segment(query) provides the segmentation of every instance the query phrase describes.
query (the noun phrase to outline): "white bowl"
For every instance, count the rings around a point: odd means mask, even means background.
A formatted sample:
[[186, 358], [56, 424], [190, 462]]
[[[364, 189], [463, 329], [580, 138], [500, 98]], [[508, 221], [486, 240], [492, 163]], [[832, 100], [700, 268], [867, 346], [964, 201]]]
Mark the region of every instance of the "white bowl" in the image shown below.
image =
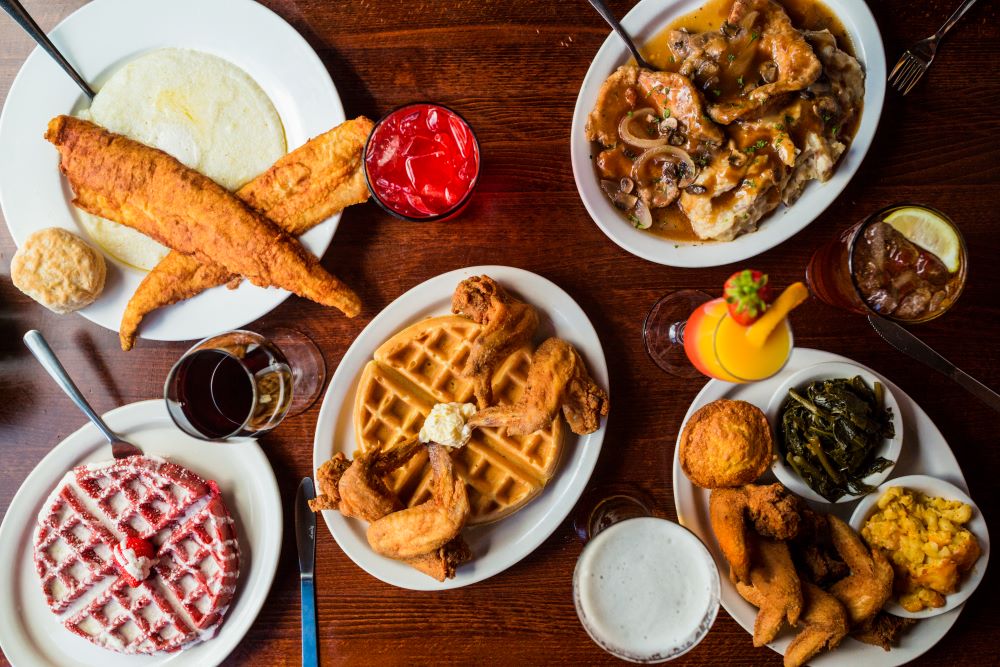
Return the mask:
[[957, 500], [973, 507], [973, 518], [964, 526], [978, 538], [981, 551], [981, 555], [970, 571], [965, 574], [956, 592], [946, 596], [946, 602], [943, 607], [928, 609], [916, 613], [908, 611], [902, 607], [894, 600], [890, 600], [885, 607], [885, 611], [900, 617], [916, 619], [923, 619], [943, 614], [959, 606], [969, 598], [983, 579], [989, 559], [989, 536], [987, 524], [978, 507], [966, 493], [949, 482], [925, 475], [911, 475], [897, 478], [886, 482], [875, 492], [862, 499], [851, 516], [850, 524], [859, 534], [868, 517], [876, 510], [876, 502], [889, 487], [903, 487], [912, 491], [917, 491], [929, 496]]
[[[809, 184], [798, 201], [791, 207], [780, 207], [765, 218], [756, 232], [745, 234], [730, 242], [687, 242], [664, 238], [632, 227], [602, 191], [592, 163], [593, 147], [585, 138], [586, 120], [596, 101], [601, 85], [614, 70], [628, 61], [629, 55], [619, 37], [612, 32], [597, 53], [582, 84], [574, 111], [571, 133], [571, 162], [579, 194], [592, 219], [611, 240], [630, 253], [656, 263], [679, 267], [700, 267], [717, 266], [743, 260], [760, 254], [793, 236], [818, 217], [840, 194], [857, 171], [871, 144], [881, 114], [885, 96], [886, 66], [883, 43], [875, 20], [864, 0], [825, 0], [824, 4], [838, 17], [852, 40], [856, 54], [866, 73], [864, 104], [857, 133], [828, 182]], [[640, 0], [620, 23], [639, 45], [647, 42], [673, 21], [704, 6], [708, 0]]]
[[[790, 389], [804, 390], [812, 381], [859, 376], [872, 388], [877, 380], [885, 389], [885, 406], [891, 409], [895, 436], [884, 440], [875, 454], [893, 462], [886, 470], [864, 477], [863, 482], [875, 488], [889, 477], [898, 460], [903, 440], [903, 423], [898, 404], [885, 379], [860, 366], [844, 362], [826, 362], [807, 367], [789, 376], [773, 394], [768, 406], [767, 415], [775, 434], [776, 458], [772, 465], [772, 471], [785, 486], [807, 500], [828, 504], [832, 502], [812, 490], [784, 459], [780, 451], [781, 409]], [[858, 500], [861, 496], [845, 494], [832, 503], [844, 503]]]

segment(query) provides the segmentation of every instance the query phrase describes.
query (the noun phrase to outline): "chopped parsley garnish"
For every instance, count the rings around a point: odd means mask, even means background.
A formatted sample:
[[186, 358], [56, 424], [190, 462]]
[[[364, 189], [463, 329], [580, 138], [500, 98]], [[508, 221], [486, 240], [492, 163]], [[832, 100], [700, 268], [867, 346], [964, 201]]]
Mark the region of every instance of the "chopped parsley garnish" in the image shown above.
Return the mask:
[[727, 55], [727, 61], [731, 63], [735, 60], [735, 55], [731, 53]]
[[761, 139], [744, 149], [744, 152], [749, 155], [753, 155], [757, 150], [764, 148], [767, 144], [766, 140]]
[[628, 213], [627, 218], [633, 225], [633, 226], [638, 227], [640, 223], [638, 217], [633, 214], [629, 214]]
[[671, 114], [671, 113], [670, 109], [665, 109], [662, 116], [663, 120], [665, 120], [669, 118]]
[[794, 123], [794, 119], [793, 117], [789, 115], [785, 115], [784, 119], [786, 125], [790, 126]]
[[775, 129], [779, 131], [779, 132], [784, 130], [784, 125], [781, 123], [776, 123], [774, 126]]
[[633, 110], [632, 112], [631, 110], [627, 112], [627, 115], [630, 119], [633, 115]]
[[839, 133], [840, 129], [840, 126], [835, 126], [831, 131], [832, 136], [836, 137]]
[[737, 78], [737, 84], [742, 88], [744, 85], [744, 81], [743, 76], [741, 76]]
[[714, 95], [717, 97], [721, 95], [721, 91], [718, 89], [713, 89], [712, 91], [713, 95]]
[[760, 38], [760, 33], [754, 30], [751, 34], [750, 44]]

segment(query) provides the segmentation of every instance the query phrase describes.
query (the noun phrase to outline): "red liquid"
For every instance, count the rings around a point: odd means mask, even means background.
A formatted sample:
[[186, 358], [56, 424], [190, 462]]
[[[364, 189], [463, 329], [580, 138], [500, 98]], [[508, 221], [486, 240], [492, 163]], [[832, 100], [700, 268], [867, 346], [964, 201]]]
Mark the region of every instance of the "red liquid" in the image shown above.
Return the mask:
[[236, 358], [220, 350], [207, 349], [195, 352], [182, 361], [174, 377], [176, 401], [168, 401], [168, 407], [176, 419], [186, 421], [193, 429], [208, 438], [221, 438], [231, 435], [241, 427], [251, 414], [254, 402], [252, 381], [248, 373]]
[[409, 218], [426, 219], [456, 213], [467, 200], [479, 174], [479, 148], [471, 129], [465, 121], [448, 109], [431, 104], [414, 104], [396, 110], [379, 122], [367, 144], [365, 162], [367, 179], [374, 196], [390, 211]]

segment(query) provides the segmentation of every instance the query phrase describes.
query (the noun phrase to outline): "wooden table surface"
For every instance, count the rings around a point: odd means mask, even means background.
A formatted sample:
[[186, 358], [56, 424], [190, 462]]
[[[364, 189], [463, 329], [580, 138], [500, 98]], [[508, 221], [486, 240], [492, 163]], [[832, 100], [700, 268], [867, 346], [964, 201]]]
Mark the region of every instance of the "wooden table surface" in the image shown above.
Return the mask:
[[[377, 116], [404, 102], [429, 99], [460, 109], [476, 130], [484, 153], [482, 179], [469, 210], [455, 222], [411, 225], [391, 218], [371, 203], [348, 209], [323, 263], [360, 292], [366, 307], [356, 320], [293, 296], [255, 325], [294, 323], [317, 339], [331, 372], [362, 328], [398, 294], [439, 273], [470, 265], [500, 263], [532, 270], [556, 282], [577, 300], [597, 327], [610, 367], [613, 409], [604, 446], [590, 486], [602, 492], [631, 484], [651, 495], [660, 514], [675, 518], [671, 482], [673, 446], [682, 417], [704, 381], [669, 378], [650, 362], [641, 343], [641, 323], [649, 307], [662, 293], [687, 287], [715, 291], [736, 266], [691, 270], [658, 266], [624, 253], [594, 226], [576, 192], [569, 160], [569, 125], [579, 86], [608, 29], [584, 0], [553, 1], [267, 0], [267, 4], [305, 36], [329, 68], [349, 115]], [[915, 329], [926, 342], [989, 385], [1000, 388], [1000, 295], [990, 266], [1000, 259], [997, 213], [1000, 208], [1000, 74], [997, 64], [998, 12], [995, 3], [980, 2], [954, 30], [925, 81], [905, 99], [889, 94], [875, 142], [854, 181], [828, 210], [799, 235], [749, 262], [783, 285], [800, 278], [815, 247], [882, 205], [908, 200], [929, 203], [954, 217], [969, 243], [971, 271], [965, 293], [947, 317]], [[317, 590], [322, 664], [516, 664], [613, 662], [587, 636], [578, 622], [571, 596], [571, 574], [581, 548], [568, 521], [528, 558], [491, 579], [459, 590], [431, 594], [399, 590], [374, 579], [349, 561], [322, 526], [318, 538]], [[0, 510], [5, 512], [20, 484], [48, 450], [83, 423], [82, 417], [29, 355], [19, 339], [30, 327], [42, 330], [99, 413], [130, 402], [160, 397], [166, 372], [188, 344], [141, 341], [130, 354], [119, 350], [117, 336], [77, 316], [55, 316], [20, 294], [8, 279], [14, 240], [0, 227], [0, 389], [9, 398], [0, 405]], [[948, 440], [995, 535], [1000, 535], [998, 416], [955, 385], [885, 345], [860, 317], [842, 314], [812, 300], [794, 315], [796, 344], [847, 355], [892, 379], [924, 408]], [[312, 472], [312, 442], [319, 404], [262, 439], [280, 485], [285, 513], [284, 545], [275, 581], [264, 609], [227, 664], [294, 665], [300, 660], [299, 597], [291, 512], [297, 481]], [[998, 582], [995, 566], [950, 633], [920, 663], [995, 664], [1000, 620], [989, 591]], [[891, 64], [907, 44], [936, 30], [957, 0], [872, 1]], [[679, 664], [780, 664], [777, 653], [752, 647], [750, 636], [722, 610], [709, 637]], [[5, 16], [0, 19], [0, 100], [33, 45]], [[83, 3], [78, 0], [27, 0], [24, 4], [46, 30]], [[619, 0], [608, 3], [621, 16], [634, 3]]]

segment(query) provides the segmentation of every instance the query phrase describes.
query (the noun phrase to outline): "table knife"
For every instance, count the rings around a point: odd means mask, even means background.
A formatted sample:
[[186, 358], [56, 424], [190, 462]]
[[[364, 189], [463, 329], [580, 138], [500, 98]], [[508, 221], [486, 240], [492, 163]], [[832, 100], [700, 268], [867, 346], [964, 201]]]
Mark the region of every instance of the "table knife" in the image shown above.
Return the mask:
[[919, 361], [950, 378], [994, 410], [1000, 413], [1000, 395], [960, 369], [900, 325], [887, 319], [868, 314], [868, 320], [881, 337], [898, 350]]
[[315, 497], [313, 482], [310, 478], [304, 478], [298, 488], [295, 506], [295, 522], [296, 538], [299, 562], [302, 620], [302, 667], [316, 667], [318, 663], [317, 633], [314, 582], [314, 570], [316, 530], [315, 515], [308, 506], [308, 501]]

